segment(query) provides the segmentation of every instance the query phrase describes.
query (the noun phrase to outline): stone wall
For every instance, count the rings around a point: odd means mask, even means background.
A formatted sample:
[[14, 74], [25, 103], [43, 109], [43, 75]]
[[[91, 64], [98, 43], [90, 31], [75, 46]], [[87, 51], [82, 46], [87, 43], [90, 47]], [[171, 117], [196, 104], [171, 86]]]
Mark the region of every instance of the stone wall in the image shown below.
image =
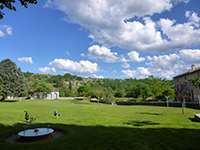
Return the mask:
[[[200, 70], [196, 70], [198, 71], [195, 71], [191, 73], [185, 75], [179, 76], [174, 78], [175, 84], [175, 85], [179, 83], [184, 83], [189, 84], [189, 91], [191, 96], [191, 100], [194, 99], [194, 101], [198, 101], [198, 94], [200, 97], [200, 89], [197, 88], [191, 85], [190, 84], [188, 80], [188, 79], [198, 77], [200, 78]], [[193, 96], [192, 94], [193, 92]]]

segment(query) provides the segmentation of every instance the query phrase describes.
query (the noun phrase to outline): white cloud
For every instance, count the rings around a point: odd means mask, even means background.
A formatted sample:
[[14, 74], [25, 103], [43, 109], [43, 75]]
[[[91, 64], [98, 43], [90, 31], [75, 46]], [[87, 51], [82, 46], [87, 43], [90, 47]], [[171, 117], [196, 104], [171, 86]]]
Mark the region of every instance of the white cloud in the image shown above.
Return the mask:
[[190, 11], [186, 11], [185, 15], [187, 19], [188, 17], [189, 19], [189, 21], [192, 25], [193, 24], [197, 27], [199, 27], [200, 18], [198, 17], [197, 13], [193, 12], [193, 13]]
[[75, 62], [67, 59], [55, 59], [54, 61], [49, 63], [49, 65], [50, 65], [56, 69], [65, 73], [70, 72], [77, 74], [92, 73], [98, 72], [99, 71], [99, 67], [98, 67], [97, 63], [92, 63], [89, 61], [83, 61], [83, 60], [79, 62]]
[[[134, 51], [139, 51], [155, 53], [160, 53], [171, 52], [175, 50], [180, 50], [184, 48], [193, 44], [195, 45], [200, 44], [200, 30], [194, 27], [199, 25], [198, 20], [199, 18], [197, 13], [187, 13], [186, 17], [188, 17], [188, 22], [181, 24], [175, 24], [177, 20], [170, 20], [166, 18], [162, 18], [157, 22], [153, 22], [150, 17], [156, 13], [161, 13], [165, 11], [170, 11], [173, 7], [173, 5], [182, 2], [188, 3], [190, 0], [156, 0], [156, 2], [152, 0], [133, 0], [129, 1], [115, 0], [103, 0], [99, 1], [89, 0], [84, 1], [80, 0], [48, 0], [45, 5], [47, 7], [54, 8], [61, 11], [65, 14], [68, 21], [79, 24], [89, 30], [89, 37], [105, 46], [109, 47], [116, 46]], [[133, 17], [135, 21], [130, 21]]]
[[137, 62], [141, 62], [145, 61], [145, 58], [144, 57], [140, 57], [139, 59], [139, 53], [138, 53], [134, 51], [133, 51], [129, 53], [128, 54], [128, 55], [130, 59], [130, 61]]
[[145, 58], [143, 57], [139, 57], [139, 53], [135, 51], [131, 51], [133, 52], [130, 52], [127, 54], [128, 58], [127, 60], [124, 55], [121, 55], [121, 60], [120, 58], [119, 62], [125, 62], [123, 63], [130, 62], [141, 62], [145, 61]]
[[141, 78], [145, 78], [151, 75], [157, 76], [169, 79], [172, 79], [172, 77], [177, 75], [181, 73], [191, 69], [191, 65], [194, 64], [194, 65], [199, 67], [200, 65], [200, 59], [199, 61], [200, 55], [200, 50], [198, 49], [182, 49], [184, 50], [180, 50], [178, 53], [174, 53], [167, 55], [161, 55], [157, 56], [155, 55], [151, 57], [149, 56], [147, 56], [147, 61], [149, 61], [145, 64], [149, 67], [145, 68], [143, 67], [139, 67], [135, 70], [123, 70], [121, 71], [123, 75], [121, 76], [126, 77]]
[[91, 75], [95, 78], [99, 78], [103, 79], [105, 77], [101, 76], [97, 76], [96, 74]]
[[199, 60], [200, 56], [200, 50], [198, 49], [192, 49], [194, 50], [190, 49], [184, 49], [186, 50], [182, 50], [178, 53], [180, 53], [180, 56], [182, 60], [184, 63], [185, 64], [192, 64], [195, 63], [193, 64], [198, 63], [200, 64], [200, 58]]
[[145, 78], [149, 76], [150, 74], [151, 76], [151, 74], [148, 69], [149, 68], [139, 67], [138, 66], [137, 70], [123, 70], [121, 71], [123, 74], [122, 78], [123, 77], [131, 78], [129, 77], [136, 78], [140, 78], [138, 79], [142, 78]]
[[131, 67], [130, 66], [127, 62], [126, 63], [125, 61], [122, 65], [122, 67], [126, 69]]
[[89, 52], [88, 57], [91, 59], [93, 59], [97, 61], [101, 61], [109, 63], [117, 62], [116, 61], [119, 57], [115, 51], [115, 53], [111, 52], [111, 50], [105, 47], [101, 47], [97, 45], [94, 45], [90, 47], [89, 46], [88, 51]]
[[5, 35], [1, 29], [0, 32], [0, 37], [4, 37]]
[[114, 70], [112, 72], [113, 74], [118, 72]]
[[18, 58], [19, 63], [20, 62], [25, 62], [23, 61], [28, 62], [32, 64], [33, 64], [32, 58], [30, 57], [21, 57], [23, 58]]
[[182, 2], [187, 3], [191, 0], [173, 0], [172, 2], [176, 4], [177, 6], [177, 4]]
[[[9, 35], [12, 35], [12, 27], [7, 25], [0, 25], [0, 37], [4, 37], [5, 36], [5, 32]], [[4, 30], [5, 30], [6, 31], [4, 31]]]
[[66, 51], [67, 55], [70, 56], [70, 55], [69, 51]]
[[86, 54], [82, 53], [81, 56], [84, 57], [85, 55]]
[[180, 56], [176, 54], [172, 54], [168, 55], [163, 55], [150, 57], [148, 58], [150, 61], [149, 63], [145, 63], [155, 69], [159, 68], [163, 70], [168, 70], [174, 67], [174, 65], [178, 63], [180, 58]]
[[56, 69], [54, 68], [44, 67], [46, 68], [39, 68], [39, 72], [40, 71], [44, 73], [50, 73], [48, 72], [52, 73], [56, 73]]

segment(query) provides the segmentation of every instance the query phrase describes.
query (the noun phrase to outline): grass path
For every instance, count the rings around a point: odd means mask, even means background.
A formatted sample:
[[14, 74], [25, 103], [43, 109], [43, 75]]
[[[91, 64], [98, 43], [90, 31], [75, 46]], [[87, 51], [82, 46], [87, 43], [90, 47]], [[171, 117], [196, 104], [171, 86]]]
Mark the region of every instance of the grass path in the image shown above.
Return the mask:
[[[22, 100], [22, 102], [10, 102], [0, 103], [0, 149], [21, 149], [19, 150], [27, 149], [29, 150], [34, 149], [68, 149], [72, 150], [85, 149], [99, 149], [103, 150], [112, 149], [158, 149], [189, 149], [200, 149], [198, 144], [200, 137], [200, 123], [195, 121], [194, 118], [194, 113], [200, 113], [200, 110], [191, 109], [187, 108], [184, 115], [181, 114], [182, 112], [181, 108], [167, 107], [141, 106], [115, 106], [103, 104], [89, 103], [89, 101], [61, 100]], [[24, 126], [27, 125], [24, 118], [24, 112], [26, 109], [33, 117], [37, 117], [35, 122], [40, 127], [45, 127], [49, 123], [53, 129], [64, 132], [66, 136], [50, 141], [37, 142], [20, 144], [16, 143], [9, 143], [5, 141], [6, 138], [23, 130]], [[58, 120], [53, 116], [54, 110], [62, 114], [61, 115]]]

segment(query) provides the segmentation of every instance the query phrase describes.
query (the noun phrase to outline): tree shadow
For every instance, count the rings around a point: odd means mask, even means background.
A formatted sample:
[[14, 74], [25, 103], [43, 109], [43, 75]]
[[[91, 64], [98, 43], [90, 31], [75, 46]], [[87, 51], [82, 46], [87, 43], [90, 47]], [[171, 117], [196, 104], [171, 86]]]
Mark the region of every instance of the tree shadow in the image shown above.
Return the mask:
[[150, 121], [131, 121], [127, 122], [124, 122], [124, 124], [136, 126], [140, 126], [151, 125], [158, 125], [161, 123], [157, 123]]
[[154, 113], [144, 112], [140, 112], [136, 114], [140, 114], [153, 115], [164, 115], [160, 113]]
[[[188, 129], [166, 128], [136, 128], [132, 127], [108, 126], [102, 126], [98, 125], [92, 126], [77, 125], [71, 124], [60, 124], [62, 123], [54, 124], [50, 124], [50, 128], [54, 129], [54, 131], [62, 131], [65, 135], [61, 137], [56, 139], [49, 140], [39, 141], [28, 143], [10, 143], [5, 140], [13, 135], [17, 135], [17, 133], [24, 130], [24, 127], [28, 124], [22, 123], [18, 123], [11, 126], [0, 124], [0, 149], [3, 150], [14, 149], [27, 150], [33, 150], [37, 149], [44, 150], [49, 149], [56, 150], [61, 149], [80, 150], [85, 149], [90, 150], [119, 150], [136, 149], [138, 150], [143, 149], [155, 150], [166, 149], [164, 150], [179, 149], [183, 150], [186, 149], [200, 149], [199, 141], [200, 137], [200, 129]], [[139, 122], [133, 121], [129, 123], [131, 123], [150, 125], [158, 124], [149, 121], [143, 122]], [[48, 123], [41, 124], [37, 124], [37, 128], [42, 128], [46, 127]]]
[[3, 102], [19, 102], [19, 100], [6, 100]]

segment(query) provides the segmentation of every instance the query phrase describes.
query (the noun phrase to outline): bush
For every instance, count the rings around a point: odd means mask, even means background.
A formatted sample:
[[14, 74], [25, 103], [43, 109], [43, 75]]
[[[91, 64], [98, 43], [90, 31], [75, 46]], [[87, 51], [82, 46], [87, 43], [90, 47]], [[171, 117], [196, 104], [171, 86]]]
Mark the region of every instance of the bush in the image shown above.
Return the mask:
[[115, 102], [115, 98], [112, 93], [109, 93], [105, 99], [105, 103], [109, 104], [113, 104], [111, 103]]
[[137, 102], [141, 101], [137, 98], [132, 98], [128, 101], [139, 101]]

